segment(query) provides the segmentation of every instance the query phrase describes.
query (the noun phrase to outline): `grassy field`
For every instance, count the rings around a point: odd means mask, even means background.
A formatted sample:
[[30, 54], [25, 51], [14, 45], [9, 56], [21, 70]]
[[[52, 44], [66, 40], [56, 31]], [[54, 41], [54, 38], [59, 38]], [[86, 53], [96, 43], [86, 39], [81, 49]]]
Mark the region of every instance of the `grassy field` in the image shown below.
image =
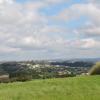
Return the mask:
[[28, 82], [23, 82], [25, 83], [20, 82], [14, 83], [4, 84], [0, 84], [0, 100], [100, 100], [100, 76], [89, 76], [85, 77], [79, 77], [71, 78], [55, 79], [39, 80], [35, 80]]

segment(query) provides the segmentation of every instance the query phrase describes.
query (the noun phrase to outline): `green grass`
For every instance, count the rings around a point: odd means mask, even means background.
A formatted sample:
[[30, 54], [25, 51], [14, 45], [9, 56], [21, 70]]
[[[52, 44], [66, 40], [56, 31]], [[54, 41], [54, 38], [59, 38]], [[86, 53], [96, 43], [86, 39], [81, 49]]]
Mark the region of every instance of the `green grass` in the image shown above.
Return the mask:
[[59, 79], [55, 79], [39, 80], [35, 80], [28, 82], [23, 82], [25, 83], [20, 82], [5, 84], [1, 84], [0, 87], [0, 100], [100, 100], [100, 76], [87, 76], [83, 77], [67, 78]]

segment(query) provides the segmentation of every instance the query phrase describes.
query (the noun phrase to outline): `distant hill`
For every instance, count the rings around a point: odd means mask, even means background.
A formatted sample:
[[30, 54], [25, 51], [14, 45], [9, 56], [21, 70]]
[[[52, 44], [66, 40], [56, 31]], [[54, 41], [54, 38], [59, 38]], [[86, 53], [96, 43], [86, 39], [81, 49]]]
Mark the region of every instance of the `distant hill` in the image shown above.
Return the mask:
[[69, 61], [77, 61], [90, 62], [95, 62], [93, 63], [100, 61], [100, 58], [79, 58], [77, 59], [72, 59]]
[[50, 62], [52, 66], [53, 65], [59, 65], [62, 66], [60, 65], [64, 66], [77, 67], [92, 67], [95, 63], [100, 61], [100, 58], [76, 58], [76, 59], [62, 60], [58, 59], [60, 60], [55, 60]]
[[47, 61], [54, 62], [65, 62], [63, 61], [72, 62], [76, 62], [80, 61], [87, 62], [96, 62], [100, 61], [100, 58], [75, 58], [71, 59], [59, 59], [49, 60]]

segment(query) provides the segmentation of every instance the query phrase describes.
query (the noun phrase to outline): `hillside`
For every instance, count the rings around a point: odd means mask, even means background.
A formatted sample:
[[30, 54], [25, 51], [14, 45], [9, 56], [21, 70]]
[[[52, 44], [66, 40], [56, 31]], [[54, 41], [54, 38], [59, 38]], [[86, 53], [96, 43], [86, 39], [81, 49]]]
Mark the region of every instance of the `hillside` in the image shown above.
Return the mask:
[[0, 85], [0, 100], [100, 100], [100, 76], [89, 76], [85, 77], [81, 77], [69, 78], [55, 79], [39, 80], [35, 80], [28, 82], [23, 82], [25, 83], [19, 82], [15, 83], [1, 84]]

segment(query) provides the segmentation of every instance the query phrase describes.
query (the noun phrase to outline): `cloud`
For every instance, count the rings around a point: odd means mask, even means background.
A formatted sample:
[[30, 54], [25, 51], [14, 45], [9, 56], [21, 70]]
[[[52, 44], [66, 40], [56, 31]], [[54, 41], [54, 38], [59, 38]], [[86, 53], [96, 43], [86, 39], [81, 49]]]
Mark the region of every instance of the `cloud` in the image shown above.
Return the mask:
[[77, 29], [77, 33], [80, 35], [81, 34], [82, 35], [83, 34], [88, 37], [99, 37], [100, 35], [100, 27], [95, 26], [91, 26], [85, 27], [85, 26], [79, 29]]
[[81, 35], [81, 33], [83, 34], [91, 37], [100, 35], [100, 7], [96, 6], [98, 5], [92, 4], [94, 3], [92, 2], [99, 3], [94, 0], [93, 1], [93, 2], [88, 1], [90, 2], [89, 3], [83, 4], [74, 4], [68, 8], [65, 9], [58, 14], [59, 15], [54, 16], [54, 19], [58, 21], [67, 21], [65, 22], [73, 20], [77, 20], [83, 16], [84, 17], [87, 19], [85, 23], [77, 29], [76, 29], [79, 34]]
[[14, 48], [7, 46], [1, 45], [0, 48], [1, 55], [3, 53], [11, 53], [20, 52], [20, 48]]
[[67, 3], [71, 1], [72, 0], [44, 0], [44, 3], [48, 4], [49, 7], [51, 4], [55, 4], [56, 5], [57, 4], [64, 3], [68, 2]]
[[48, 19], [46, 19], [46, 17], [41, 15], [38, 10], [42, 7], [43, 7], [43, 4], [40, 2], [30, 3], [30, 2], [26, 4], [18, 4], [15, 2], [13, 2], [13, 5], [8, 3], [7, 5], [2, 4], [2, 7], [0, 7], [1, 14], [0, 18], [1, 24], [0, 23], [0, 28], [1, 34], [0, 32], [1, 40], [2, 41], [4, 41], [3, 45], [6, 45], [10, 47], [15, 49], [20, 48], [23, 50], [30, 50], [48, 48], [48, 49], [53, 48], [53, 45], [57, 46], [55, 48], [59, 45], [61, 46], [66, 41], [62, 39], [64, 38], [60, 38], [59, 35], [55, 37], [53, 37], [50, 35], [48, 34], [55, 33], [59, 33], [57, 34], [64, 32], [64, 33], [68, 31], [67, 30], [59, 27], [60, 28], [53, 26], [47, 26], [47, 24], [46, 24]]
[[82, 16], [87, 16], [88, 17], [93, 21], [95, 21], [99, 23], [100, 21], [99, 16], [100, 18], [100, 10], [98, 6], [97, 8], [97, 6], [90, 3], [88, 4], [75, 4], [66, 9], [65, 9], [58, 14], [60, 15], [54, 16], [59, 20], [63, 20], [68, 21], [69, 20], [78, 18]]
[[[3, 53], [9, 54], [13, 53], [14, 55], [15, 53], [14, 58], [16, 58], [15, 55], [19, 54], [25, 57], [29, 55], [31, 57], [35, 55], [37, 57], [38, 52], [42, 57], [44, 54], [45, 58], [46, 56], [50, 57], [57, 56], [57, 55], [61, 57], [68, 55], [69, 56], [75, 55], [76, 57], [76, 54], [79, 56], [87, 50], [87, 55], [93, 48], [97, 48], [94, 50], [95, 52], [99, 49], [100, 41], [97, 37], [100, 36], [100, 8], [95, 4], [88, 2], [90, 3], [84, 4], [76, 4], [70, 5], [69, 9], [68, 7], [64, 9], [56, 16], [52, 17], [51, 18], [52, 14], [49, 16], [44, 15], [41, 11], [42, 8], [46, 9], [47, 5], [51, 7], [51, 4], [55, 4], [54, 5], [66, 2], [69, 2], [69, 0], [44, 0], [41, 2], [40, 0], [36, 1], [32, 1], [25, 3], [16, 2], [15, 0], [0, 0], [0, 43], [3, 43], [0, 47], [0, 55], [5, 54]], [[88, 23], [86, 20], [86, 23], [79, 27], [74, 29], [68, 29], [66, 26], [66, 22], [70, 21], [74, 19], [78, 19], [82, 16], [83, 16], [87, 17]], [[57, 25], [60, 20], [64, 25]], [[81, 38], [81, 35], [85, 35], [86, 36]], [[54, 22], [55, 23], [57, 24], [55, 26]], [[81, 53], [79, 55], [78, 52], [79, 52]], [[96, 38], [93, 37], [95, 36]]]
[[[42, 0], [43, 3], [54, 4], [66, 2], [69, 2], [71, 0]], [[34, 2], [35, 0], [30, 0], [28, 1]], [[41, 2], [41, 0], [37, 0], [39, 2]]]
[[0, 0], [0, 4], [6, 4], [7, 3], [11, 4], [15, 1], [13, 0]]
[[100, 41], [97, 41], [91, 38], [87, 38], [89, 39], [84, 39], [80, 40], [80, 42], [79, 43], [81, 48], [87, 49], [91, 48], [92, 49], [99, 48], [100, 49], [99, 47], [100, 43]]

